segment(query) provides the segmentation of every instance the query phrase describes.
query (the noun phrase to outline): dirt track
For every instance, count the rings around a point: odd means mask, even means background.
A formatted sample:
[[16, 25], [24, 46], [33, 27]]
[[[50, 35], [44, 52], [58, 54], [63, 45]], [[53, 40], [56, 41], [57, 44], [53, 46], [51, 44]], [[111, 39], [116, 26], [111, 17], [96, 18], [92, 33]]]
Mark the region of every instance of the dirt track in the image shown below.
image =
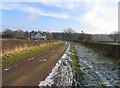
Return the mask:
[[64, 44], [64, 45], [57, 47], [47, 51], [44, 53], [36, 57], [30, 58], [28, 59], [13, 65], [8, 67], [3, 67], [2, 72], [3, 76], [2, 74], [3, 79], [2, 80], [3, 86], [38, 86], [40, 81], [44, 80], [46, 76], [50, 73], [52, 69], [63, 54], [65, 51], [67, 47], [68, 46]]

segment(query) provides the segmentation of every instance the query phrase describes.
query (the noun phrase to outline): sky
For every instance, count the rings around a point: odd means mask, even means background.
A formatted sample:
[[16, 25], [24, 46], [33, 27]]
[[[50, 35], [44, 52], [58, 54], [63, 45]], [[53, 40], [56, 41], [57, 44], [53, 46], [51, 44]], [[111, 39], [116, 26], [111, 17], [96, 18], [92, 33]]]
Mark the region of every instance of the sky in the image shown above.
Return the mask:
[[29, 31], [33, 30], [38, 31], [38, 30], [42, 31], [57, 32], [61, 32], [66, 29], [69, 28], [71, 28], [77, 32], [81, 33], [80, 32], [82, 31], [86, 33], [99, 34], [108, 34], [114, 31], [117, 31], [118, 29], [118, 1], [116, 0], [72, 0], [23, 0], [25, 1], [19, 0], [9, 0], [9, 2], [6, 0], [0, 2], [0, 12], [1, 10], [0, 18], [0, 22], [1, 26], [0, 27], [0, 31], [4, 30], [6, 28], [10, 28], [14, 30], [19, 29], [21, 29], [25, 31]]

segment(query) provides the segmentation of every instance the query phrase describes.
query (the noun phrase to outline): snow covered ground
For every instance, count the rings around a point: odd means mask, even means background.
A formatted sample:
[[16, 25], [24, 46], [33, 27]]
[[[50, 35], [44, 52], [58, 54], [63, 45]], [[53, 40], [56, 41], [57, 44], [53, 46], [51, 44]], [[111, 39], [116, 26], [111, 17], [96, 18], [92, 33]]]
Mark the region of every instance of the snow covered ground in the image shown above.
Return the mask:
[[74, 45], [77, 55], [79, 59], [79, 64], [81, 65], [81, 69], [84, 74], [85, 85], [91, 86], [92, 85], [98, 86], [102, 85], [109, 86], [120, 86], [119, 70], [120, 66], [117, 64], [120, 64], [110, 60], [110, 58], [100, 55], [96, 53], [92, 50], [91, 49], [84, 46], [80, 44], [76, 43], [74, 43]]
[[[70, 44], [68, 43], [68, 47], [66, 51], [61, 58], [57, 63], [54, 68], [53, 67], [51, 74], [50, 72], [49, 77], [48, 75], [46, 79], [45, 77], [45, 80], [40, 82], [39, 86], [54, 86], [52, 85], [61, 86], [72, 86], [73, 78], [72, 70], [71, 66], [69, 62], [71, 60], [70, 53]], [[67, 43], [68, 42], [65, 43], [66, 45]]]
[[[80, 67], [81, 72], [82, 70], [83, 76], [83, 85], [88, 86], [97, 86], [101, 87], [106, 86], [112, 86], [112, 88], [114, 88], [116, 86], [120, 86], [119, 70], [120, 66], [119, 63], [112, 61], [107, 57], [97, 54], [96, 52], [89, 48], [78, 43], [73, 43], [75, 48], [75, 51], [77, 55]], [[66, 51], [60, 59], [52, 70], [52, 71], [46, 79], [45, 77], [45, 80], [40, 82], [39, 86], [71, 86], [76, 86], [77, 81], [76, 80], [74, 77], [74, 72], [69, 61], [72, 61], [71, 57], [70, 57], [72, 53], [70, 51], [70, 45], [68, 42], [68, 47]], [[80, 82], [77, 84], [81, 84]], [[75, 84], [73, 83], [74, 81], [75, 83]], [[67, 44], [66, 42], [65, 44]]]

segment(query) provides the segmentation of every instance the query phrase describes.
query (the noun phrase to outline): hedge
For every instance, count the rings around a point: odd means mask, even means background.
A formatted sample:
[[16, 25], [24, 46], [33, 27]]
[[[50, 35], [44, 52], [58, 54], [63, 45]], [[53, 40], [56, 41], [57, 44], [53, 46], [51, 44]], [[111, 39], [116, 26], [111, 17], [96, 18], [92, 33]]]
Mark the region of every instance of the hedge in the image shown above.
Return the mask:
[[118, 59], [120, 59], [120, 45], [116, 45], [108, 44], [99, 43], [85, 42], [87, 43], [82, 43], [85, 45], [91, 48], [94, 48], [92, 49], [99, 51], [97, 52], [102, 52], [102, 54], [106, 55], [106, 56]]

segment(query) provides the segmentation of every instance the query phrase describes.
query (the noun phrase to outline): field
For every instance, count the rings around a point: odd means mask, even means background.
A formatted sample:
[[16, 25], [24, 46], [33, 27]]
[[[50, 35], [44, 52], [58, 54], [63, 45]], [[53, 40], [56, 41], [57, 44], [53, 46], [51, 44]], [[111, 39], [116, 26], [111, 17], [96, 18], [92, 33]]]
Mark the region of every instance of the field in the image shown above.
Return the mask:
[[[118, 76], [119, 70], [119, 64], [120, 62], [110, 58], [103, 54], [101, 54], [93, 49], [84, 45], [80, 43], [72, 42], [55, 41], [50, 41], [26, 40], [4, 40], [3, 47], [4, 51], [2, 56], [3, 58], [3, 85], [14, 85], [19, 86], [17, 85], [30, 86], [36, 85], [43, 86], [52, 86], [50, 87], [57, 86], [74, 86], [78, 87], [83, 86], [97, 86], [101, 88], [101, 87], [112, 86], [118, 86], [120, 85], [119, 74]], [[12, 42], [13, 44], [15, 46], [12, 46]], [[13, 80], [10, 79], [12, 78]]]
[[45, 51], [46, 51], [51, 48], [59, 45], [63, 43], [62, 41], [52, 40], [2, 40], [2, 51], [1, 55], [2, 57], [2, 61], [3, 65], [10, 64], [11, 64], [22, 59], [28, 58], [34, 56], [35, 56]]

